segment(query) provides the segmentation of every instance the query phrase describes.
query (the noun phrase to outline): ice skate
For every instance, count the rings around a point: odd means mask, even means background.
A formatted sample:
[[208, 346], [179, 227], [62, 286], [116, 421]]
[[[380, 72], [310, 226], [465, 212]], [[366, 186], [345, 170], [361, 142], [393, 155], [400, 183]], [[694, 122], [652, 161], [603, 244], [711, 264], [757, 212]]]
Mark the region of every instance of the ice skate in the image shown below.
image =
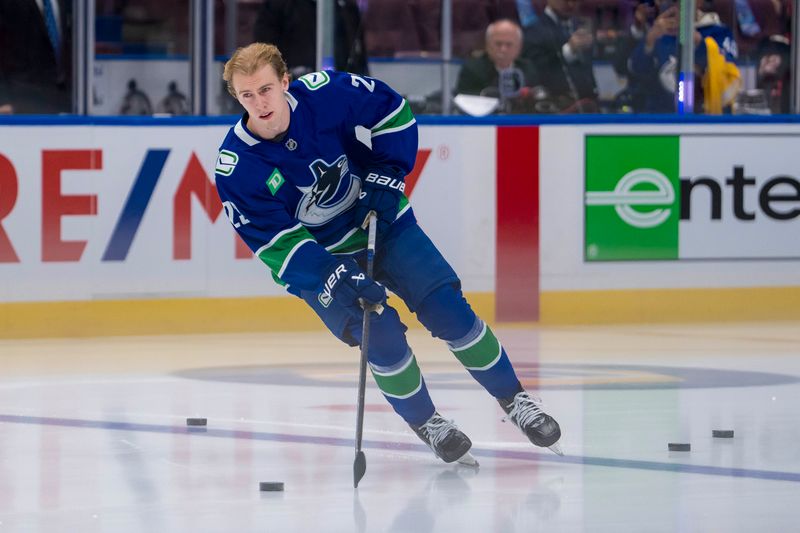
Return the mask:
[[427, 422], [420, 426], [410, 426], [420, 439], [430, 447], [435, 455], [447, 463], [457, 462], [465, 465], [478, 467], [478, 463], [469, 452], [472, 445], [471, 440], [462, 432], [456, 426], [453, 422], [442, 417], [439, 413], [435, 412]]
[[534, 445], [548, 448], [558, 455], [563, 456], [563, 452], [558, 441], [561, 435], [559, 424], [549, 415], [541, 409], [541, 400], [525, 391], [520, 391], [513, 398], [497, 399], [506, 414], [505, 419], [511, 420], [529, 439]]

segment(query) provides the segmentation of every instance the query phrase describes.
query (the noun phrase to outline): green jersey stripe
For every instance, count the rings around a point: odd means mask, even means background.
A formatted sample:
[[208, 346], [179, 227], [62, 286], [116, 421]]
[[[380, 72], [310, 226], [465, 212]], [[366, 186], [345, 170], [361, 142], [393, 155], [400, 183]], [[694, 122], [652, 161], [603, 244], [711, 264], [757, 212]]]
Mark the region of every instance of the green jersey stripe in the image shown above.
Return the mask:
[[279, 232], [266, 244], [260, 248], [256, 251], [256, 255], [260, 255], [264, 251], [268, 249], [274, 245], [277, 241], [281, 240], [285, 236], [291, 233], [301, 231], [305, 228], [299, 223], [294, 226], [290, 228], [283, 230]]
[[359, 229], [361, 228], [353, 228], [341, 239], [335, 243], [324, 248], [332, 254], [353, 253], [365, 249], [367, 244], [367, 234]]
[[291, 258], [300, 247], [304, 244], [309, 242], [313, 243], [317, 241], [311, 237], [302, 240], [292, 247], [292, 248], [286, 256], [279, 271], [278, 270], [277, 274], [280, 278], [284, 273], [286, 268], [290, 262]]
[[497, 349], [497, 353], [495, 357], [489, 362], [482, 366], [472, 366], [464, 365], [467, 370], [481, 371], [485, 371], [491, 368], [499, 361], [502, 356], [502, 346], [498, 344]]
[[451, 350], [452, 352], [468, 370], [486, 370], [496, 364], [499, 360], [502, 354], [502, 347], [490, 328], [485, 323], [482, 333], [472, 342], [460, 348]]
[[271, 241], [257, 250], [256, 254], [279, 278], [283, 274], [291, 257], [297, 250], [301, 246], [307, 242], [315, 242], [315, 240], [304, 226], [297, 224], [296, 226], [282, 231], [275, 235]]
[[270, 273], [274, 281], [279, 285], [283, 287], [288, 287], [288, 284], [281, 279], [271, 270], [270, 269]]
[[404, 98], [399, 105], [392, 112], [377, 123], [371, 128], [371, 131], [376, 131], [380, 129], [387, 123], [400, 113], [407, 104]]
[[413, 119], [409, 122], [396, 127], [382, 130], [378, 132], [373, 133], [372, 136], [373, 138], [382, 135], [386, 134], [393, 133], [404, 130], [416, 123], [416, 119]]
[[412, 352], [407, 362], [400, 368], [387, 373], [382, 373], [378, 371], [370, 365], [370, 368], [377, 385], [383, 394], [395, 398], [404, 399], [412, 396], [420, 390], [422, 383], [420, 370], [415, 357]]
[[405, 195], [402, 195], [399, 202], [398, 207], [398, 213], [394, 220], [398, 220], [403, 215], [411, 208], [410, 203], [408, 199]]
[[400, 106], [377, 124], [371, 128], [371, 136], [374, 137], [384, 134], [403, 130], [411, 126], [416, 122], [410, 107], [404, 98]]

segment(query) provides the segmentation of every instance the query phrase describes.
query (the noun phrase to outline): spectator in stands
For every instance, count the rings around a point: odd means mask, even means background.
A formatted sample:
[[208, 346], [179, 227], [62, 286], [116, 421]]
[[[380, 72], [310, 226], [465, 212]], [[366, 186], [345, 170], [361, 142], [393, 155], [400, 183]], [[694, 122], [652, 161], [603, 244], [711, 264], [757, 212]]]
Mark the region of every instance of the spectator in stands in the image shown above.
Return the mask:
[[524, 29], [532, 25], [538, 20], [539, 16], [533, 4], [533, 0], [516, 0], [517, 12], [520, 24]]
[[524, 112], [529, 111], [526, 102], [533, 103], [531, 99], [531, 88], [540, 85], [541, 81], [530, 60], [520, 57], [522, 46], [522, 29], [515, 21], [508, 19], [501, 19], [492, 23], [487, 27], [485, 35], [485, 50], [475, 53], [465, 61], [459, 73], [455, 94], [468, 94], [499, 97], [503, 103], [504, 110]]
[[413, 0], [369, 0], [364, 15], [365, 40], [369, 57], [392, 57], [409, 53], [419, 54], [426, 49], [421, 40], [418, 22], [418, 10]]
[[646, 36], [659, 12], [661, 5], [666, 9], [672, 5], [672, 0], [640, 0], [633, 12], [632, 20], [628, 28], [623, 31], [616, 41], [611, 62], [616, 75], [625, 82], [625, 87], [616, 97], [616, 110], [628, 112], [644, 108], [647, 90], [640, 82], [639, 78], [631, 75], [629, 67], [629, 61], [633, 52]]
[[[489, 23], [502, 18], [518, 21], [516, 4], [515, 0], [452, 0], [452, 54], [456, 57], [467, 57], [477, 50], [483, 49], [485, 31]], [[427, 48], [437, 52], [441, 51], [441, 0], [416, 0], [420, 7], [421, 15], [418, 19], [420, 24], [421, 39]]]
[[[370, 0], [365, 15], [366, 40], [370, 56], [392, 56], [437, 54], [441, 53], [441, 0]], [[488, 24], [501, 18], [518, 20], [516, 0], [452, 0], [452, 54], [456, 57], [467, 57], [473, 52], [482, 48], [485, 30]]]
[[771, 0], [768, 9], [761, 9], [758, 13], [764, 22], [763, 26], [765, 35], [761, 38], [755, 51], [755, 62], [757, 67], [756, 78], [756, 87], [765, 93], [766, 105], [772, 114], [790, 113], [791, 73], [791, 29], [792, 3], [788, 0]]
[[575, 16], [580, 0], [548, 0], [544, 12], [537, 22], [525, 30], [523, 56], [531, 60], [544, 82], [544, 87], [561, 110], [567, 112], [592, 112], [597, 110], [597, 87], [593, 72], [591, 52], [593, 41], [591, 30], [584, 21]]
[[5, 112], [22, 113], [50, 113], [69, 112], [71, 108], [71, 12], [72, 0], [0, 0], [0, 106]]
[[[316, 70], [316, 36], [317, 0], [264, 0], [259, 10], [254, 29], [254, 40], [275, 45], [280, 49], [293, 77], [297, 77]], [[360, 13], [357, 3], [353, 0], [339, 0], [333, 2], [335, 23], [334, 44], [334, 69], [360, 74], [368, 74], [367, 59]]]
[[789, 39], [783, 35], [774, 35], [760, 43], [757, 53], [757, 64], [756, 87], [764, 92], [767, 106], [772, 114], [786, 113], [790, 112], [791, 45]]
[[[695, 38], [695, 87], [694, 100], [696, 112], [719, 113], [730, 106], [741, 84], [741, 77], [735, 62], [737, 55], [736, 43], [730, 30], [722, 24], [717, 14], [711, 10], [711, 2], [704, 2], [697, 12]], [[640, 83], [646, 96], [643, 109], [636, 109], [635, 112], [668, 113], [676, 110], [675, 95], [677, 84], [678, 59], [677, 36], [679, 25], [679, 9], [676, 3], [658, 15], [645, 37], [632, 54], [630, 64], [631, 75]]]

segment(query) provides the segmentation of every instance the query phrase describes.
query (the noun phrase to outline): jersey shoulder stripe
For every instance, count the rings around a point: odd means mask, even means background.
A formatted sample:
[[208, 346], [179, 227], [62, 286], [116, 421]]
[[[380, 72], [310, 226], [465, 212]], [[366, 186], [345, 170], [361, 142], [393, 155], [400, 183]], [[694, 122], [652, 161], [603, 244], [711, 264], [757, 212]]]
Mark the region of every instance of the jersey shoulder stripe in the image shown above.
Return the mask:
[[370, 129], [372, 137], [404, 130], [413, 125], [416, 121], [408, 103], [405, 99], [402, 99], [399, 106]]
[[266, 244], [257, 250], [256, 254], [278, 277], [282, 277], [291, 258], [302, 245], [308, 242], [316, 242], [312, 235], [308, 231], [305, 227], [298, 223], [297, 225], [279, 232]]

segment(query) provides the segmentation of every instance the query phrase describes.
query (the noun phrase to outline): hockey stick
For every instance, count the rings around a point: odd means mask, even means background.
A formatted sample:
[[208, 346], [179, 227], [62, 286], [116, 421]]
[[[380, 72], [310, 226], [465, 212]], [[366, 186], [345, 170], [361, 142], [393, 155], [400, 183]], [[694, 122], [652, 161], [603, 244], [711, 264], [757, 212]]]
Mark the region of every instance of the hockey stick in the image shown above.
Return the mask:
[[[369, 329], [369, 316], [373, 308], [368, 305], [364, 305], [359, 375], [356, 430], [355, 457], [353, 468], [354, 474], [354, 488], [357, 488], [366, 471], [366, 458], [362, 448], [366, 378], [366, 371], [368, 355]], [[370, 211], [368, 215], [368, 233], [366, 273], [368, 277], [372, 277], [376, 238], [376, 215], [374, 211]]]

